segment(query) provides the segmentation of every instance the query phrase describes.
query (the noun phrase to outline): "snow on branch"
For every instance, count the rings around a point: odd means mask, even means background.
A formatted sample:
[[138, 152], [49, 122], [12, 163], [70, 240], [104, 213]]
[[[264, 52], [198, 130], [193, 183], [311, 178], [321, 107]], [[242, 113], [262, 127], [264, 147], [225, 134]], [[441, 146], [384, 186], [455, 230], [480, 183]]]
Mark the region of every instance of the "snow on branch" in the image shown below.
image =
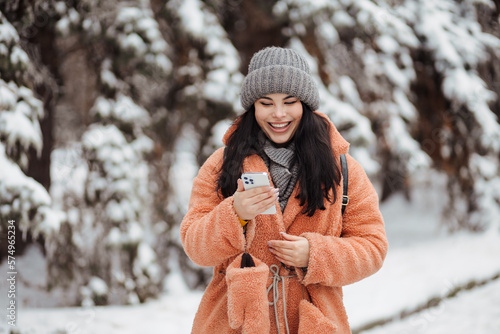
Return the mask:
[[[51, 199], [44, 187], [30, 177], [26, 176], [22, 171], [19, 166], [9, 159], [5, 152], [5, 148], [4, 144], [0, 143], [0, 183], [0, 216], [5, 217], [20, 217], [19, 227], [25, 237], [29, 231], [35, 238], [40, 234], [47, 236], [59, 230], [59, 225], [64, 217], [58, 213], [50, 209], [51, 203]], [[34, 217], [32, 212], [35, 212]]]
[[122, 7], [118, 9], [115, 21], [106, 31], [106, 36], [112, 41], [117, 42], [121, 52], [133, 58], [139, 59], [146, 64], [161, 71], [163, 74], [168, 75], [172, 69], [172, 64], [165, 54], [169, 51], [168, 45], [163, 38], [159, 29], [157, 21], [153, 17], [153, 11], [148, 7]]
[[34, 179], [28, 176], [24, 172], [28, 166], [29, 150], [33, 149], [40, 155], [43, 143], [39, 120], [44, 116], [43, 102], [36, 97], [31, 89], [25, 86], [27, 82], [26, 78], [28, 71], [32, 66], [30, 59], [20, 45], [21, 40], [17, 31], [7, 20], [0, 11], [0, 71], [2, 75], [0, 81], [0, 216], [19, 219], [18, 223], [25, 239], [29, 232], [35, 240], [40, 234], [47, 240], [59, 232], [59, 227], [65, 219], [65, 213], [52, 208], [52, 199], [44, 187]]
[[8, 81], [13, 80], [18, 84], [21, 82], [25, 72], [30, 66], [29, 56], [26, 53], [19, 45], [20, 38], [16, 30], [6, 19], [0, 11], [0, 71], [2, 74], [2, 79]]
[[[238, 52], [232, 44], [229, 39], [226, 32], [221, 25], [216, 15], [199, 0], [188, 0], [186, 1], [174, 0], [168, 2], [167, 9], [178, 18], [184, 31], [193, 38], [204, 42], [204, 51], [211, 59], [205, 64], [209, 67], [203, 82], [196, 82], [194, 85], [186, 87], [185, 91], [186, 95], [200, 95], [207, 99], [231, 104], [236, 111], [241, 108], [239, 102], [239, 90], [243, 77], [239, 71], [240, 62]], [[200, 73], [200, 70], [194, 70]]]
[[480, 137], [482, 145], [496, 152], [500, 152], [500, 126], [499, 121], [489, 107], [489, 103], [498, 98], [495, 93], [487, 89], [486, 85], [475, 70], [479, 64], [489, 60], [490, 56], [489, 50], [500, 50], [500, 40], [494, 36], [481, 31], [481, 28], [474, 15], [475, 11], [473, 4], [465, 2], [461, 4], [449, 0], [436, 2], [420, 2], [415, 8], [419, 14], [415, 19], [415, 31], [425, 39], [424, 46], [432, 51], [435, 61], [435, 69], [443, 75], [443, 93], [451, 102], [454, 110], [459, 110], [463, 105], [475, 119], [483, 133]]
[[25, 87], [19, 87], [13, 82], [7, 83], [0, 78], [0, 139], [6, 144], [5, 149], [8, 155], [13, 158], [23, 167], [27, 167], [28, 159], [27, 153], [29, 148], [33, 146], [39, 154], [41, 152], [42, 144], [42, 137], [39, 120], [43, 115], [43, 105], [41, 101], [33, 96], [32, 91]]

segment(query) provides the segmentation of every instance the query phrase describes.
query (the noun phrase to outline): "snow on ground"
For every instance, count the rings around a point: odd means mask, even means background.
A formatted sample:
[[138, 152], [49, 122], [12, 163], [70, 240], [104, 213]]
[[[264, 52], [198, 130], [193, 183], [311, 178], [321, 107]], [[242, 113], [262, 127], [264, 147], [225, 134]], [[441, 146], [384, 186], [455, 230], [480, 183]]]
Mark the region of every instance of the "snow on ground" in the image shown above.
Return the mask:
[[[171, 295], [137, 306], [115, 306], [80, 308], [20, 309], [17, 326], [22, 334], [67, 334], [71, 333], [114, 334], [160, 333], [165, 334], [176, 334], [189, 333], [196, 309], [201, 297], [201, 293], [189, 293], [181, 295]], [[6, 324], [2, 323], [0, 327], [0, 333], [8, 333]]]
[[[427, 195], [415, 196], [416, 201], [409, 203], [401, 196], [395, 196], [382, 206], [390, 245], [390, 250], [383, 268], [375, 275], [345, 288], [345, 302], [351, 325], [356, 329], [376, 320], [394, 318], [394, 322], [362, 334], [397, 333], [483, 334], [496, 332], [500, 327], [500, 284], [497, 280], [475, 289], [459, 293], [457, 297], [444, 300], [438, 307], [429, 309], [402, 320], [397, 320], [402, 311], [413, 311], [435, 297], [445, 297], [456, 287], [465, 285], [474, 280], [480, 281], [488, 279], [500, 273], [500, 234], [469, 235], [465, 233], [447, 236], [438, 229], [438, 193]], [[134, 306], [115, 306], [84, 308], [21, 308], [18, 312], [18, 327], [22, 334], [102, 333], [107, 334], [164, 333], [179, 334], [190, 333], [192, 322], [202, 295], [202, 292], [191, 292], [187, 290], [178, 271], [174, 270], [165, 283], [166, 293], [157, 300]], [[27, 271], [26, 276], [31, 275], [29, 261], [19, 262], [19, 270]], [[0, 324], [0, 333], [8, 333], [6, 324]], [[41, 260], [30, 251], [26, 254], [36, 261]], [[3, 263], [0, 270], [6, 272]], [[4, 284], [1, 295], [5, 295]], [[41, 293], [35, 298], [43, 298]]]
[[388, 254], [383, 268], [376, 274], [365, 280], [344, 288], [344, 296], [350, 322], [353, 328], [358, 328], [368, 323], [397, 316], [403, 311], [412, 311], [427, 304], [431, 298], [443, 298], [450, 294], [456, 288], [465, 286], [472, 281], [489, 279], [500, 273], [500, 235], [495, 235], [458, 235], [453, 237], [421, 244], [412, 247], [396, 249]]
[[[141, 305], [129, 306], [112, 306], [98, 307], [30, 308], [22, 307], [17, 310], [17, 328], [24, 334], [107, 334], [168, 333], [174, 334], [189, 333], [196, 309], [200, 301], [202, 292], [188, 292], [179, 273], [175, 273], [169, 276], [165, 284], [169, 294]], [[45, 279], [32, 270], [41, 267], [34, 262], [32, 267], [28, 261], [18, 261], [18, 271], [23, 273], [22, 278], [30, 278], [31, 284], [44, 285]], [[30, 301], [38, 306], [58, 304], [55, 300], [47, 301], [48, 295], [33, 288], [28, 288], [18, 282], [18, 290], [28, 289], [32, 297], [41, 301]], [[35, 246], [27, 250], [26, 255], [36, 262], [40, 262], [42, 256]], [[9, 330], [14, 328], [7, 325], [2, 314], [0, 325], [0, 334], [8, 334]], [[6, 310], [5, 302], [7, 293], [2, 279], [1, 292], [1, 310]], [[22, 304], [27, 297], [22, 291], [18, 291], [20, 296], [17, 301]], [[52, 298], [62, 298], [60, 291], [56, 291]], [[3, 262], [0, 268], [1, 272], [7, 272], [6, 267]]]
[[419, 334], [423, 333], [428, 334], [462, 333], [487, 334], [498, 333], [500, 330], [500, 280], [496, 280], [490, 284], [477, 288], [472, 291], [463, 291], [455, 298], [444, 301], [438, 306], [414, 315], [406, 319], [367, 331], [362, 334]]
[[[382, 269], [371, 277], [344, 288], [344, 300], [352, 328], [360, 328], [368, 323], [383, 319], [389, 319], [397, 316], [403, 311], [412, 311], [424, 305], [432, 298], [443, 298], [456, 288], [464, 286], [471, 281], [489, 279], [500, 273], [500, 234], [494, 233], [473, 235], [464, 233], [447, 236], [439, 227], [440, 196], [438, 191], [431, 191], [425, 185], [414, 192], [414, 200], [411, 204], [400, 195], [394, 196], [381, 206], [385, 221], [389, 245], [389, 251]], [[438, 179], [433, 179], [434, 185], [439, 183]]]

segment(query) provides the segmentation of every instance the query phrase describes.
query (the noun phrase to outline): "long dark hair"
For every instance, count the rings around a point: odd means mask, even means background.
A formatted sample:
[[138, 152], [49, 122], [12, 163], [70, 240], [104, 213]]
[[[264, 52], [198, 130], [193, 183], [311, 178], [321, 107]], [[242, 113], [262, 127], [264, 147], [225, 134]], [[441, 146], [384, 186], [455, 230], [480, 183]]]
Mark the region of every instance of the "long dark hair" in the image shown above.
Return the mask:
[[[300, 205], [304, 207], [303, 213], [310, 217], [314, 215], [316, 209], [325, 210], [324, 199], [333, 204], [337, 199], [336, 186], [340, 184], [341, 172], [331, 145], [330, 130], [331, 125], [328, 120], [312, 112], [308, 106], [301, 102], [303, 107], [303, 113], [301, 121], [294, 136], [295, 146], [295, 162], [299, 167], [298, 181], [299, 185], [299, 193], [297, 197], [300, 201]], [[233, 195], [237, 188], [237, 182], [243, 171], [243, 161], [248, 155], [262, 153], [262, 148], [257, 135], [261, 130], [255, 118], [255, 109], [253, 105], [251, 108], [235, 120], [236, 129], [228, 138], [227, 145], [224, 152], [223, 163], [219, 172], [219, 177], [217, 181], [217, 189], [224, 198]], [[332, 197], [330, 191], [334, 193]]]

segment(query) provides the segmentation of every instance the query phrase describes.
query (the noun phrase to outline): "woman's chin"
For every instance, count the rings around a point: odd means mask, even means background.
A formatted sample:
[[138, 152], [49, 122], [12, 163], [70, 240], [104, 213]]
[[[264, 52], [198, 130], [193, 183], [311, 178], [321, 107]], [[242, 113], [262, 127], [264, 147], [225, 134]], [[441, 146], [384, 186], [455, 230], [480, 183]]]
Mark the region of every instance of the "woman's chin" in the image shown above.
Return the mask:
[[271, 128], [266, 131], [266, 134], [269, 139], [276, 144], [284, 144], [288, 142], [292, 139], [294, 132], [291, 128], [284, 132], [281, 132], [275, 131]]
[[288, 143], [291, 140], [292, 136], [290, 135], [278, 135], [280, 136], [273, 135], [269, 135], [268, 133], [268, 138], [275, 144], [280, 145]]

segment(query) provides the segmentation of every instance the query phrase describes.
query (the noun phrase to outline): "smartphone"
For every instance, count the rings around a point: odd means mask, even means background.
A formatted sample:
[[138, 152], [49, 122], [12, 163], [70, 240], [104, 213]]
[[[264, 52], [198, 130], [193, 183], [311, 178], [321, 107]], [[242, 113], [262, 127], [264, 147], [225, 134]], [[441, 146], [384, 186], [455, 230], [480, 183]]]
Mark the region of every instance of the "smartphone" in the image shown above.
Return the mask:
[[[244, 185], [245, 190], [247, 190], [258, 187], [266, 186], [270, 186], [270, 183], [268, 175], [265, 171], [261, 173], [243, 173], [241, 177]], [[260, 214], [275, 214], [277, 213], [276, 209], [276, 205], [270, 206], [270, 208]]]

